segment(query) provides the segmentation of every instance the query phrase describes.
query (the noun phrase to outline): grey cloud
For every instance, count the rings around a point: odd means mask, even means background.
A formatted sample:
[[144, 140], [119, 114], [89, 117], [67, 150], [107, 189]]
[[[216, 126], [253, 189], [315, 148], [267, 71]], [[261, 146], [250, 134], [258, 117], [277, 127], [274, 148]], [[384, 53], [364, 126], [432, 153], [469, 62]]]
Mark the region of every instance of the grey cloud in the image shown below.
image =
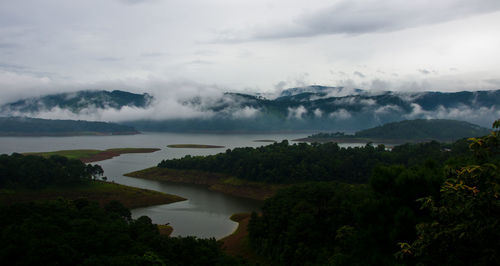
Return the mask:
[[275, 90], [279, 90], [280, 91], [284, 89], [287, 85], [287, 82], [285, 81], [282, 81], [278, 82], [278, 83], [274, 85]]
[[495, 86], [496, 86], [500, 87], [500, 79], [486, 79], [488, 80], [483, 80], [486, 82]]
[[429, 119], [452, 119], [463, 120], [471, 122], [477, 124], [485, 126], [489, 126], [492, 120], [497, 119], [500, 115], [500, 110], [498, 110], [494, 107], [488, 108], [489, 107], [472, 108], [468, 106], [463, 105], [455, 108], [447, 108], [443, 106], [439, 106], [436, 110], [425, 110], [419, 105], [415, 103], [411, 104], [412, 109], [411, 113], [404, 116], [408, 119], [422, 118]]
[[290, 22], [286, 22], [280, 25], [256, 27], [252, 30], [247, 31], [227, 30], [219, 36], [219, 41], [226, 41], [233, 42], [255, 40], [307, 37], [330, 34], [360, 34], [378, 32], [389, 32], [431, 24], [446, 22], [479, 14], [490, 13], [500, 10], [500, 0], [482, 0], [478, 1], [462, 0], [445, 0], [441, 1], [421, 0], [417, 1], [393, 0], [373, 0], [369, 1], [355, 0], [340, 0], [335, 5], [302, 15]]
[[198, 60], [193, 60], [189, 62], [187, 62], [187, 64], [192, 65], [209, 65], [214, 63], [210, 61], [197, 59]]
[[26, 68], [28, 67], [15, 64], [5, 63], [0, 62], [0, 69], [2, 69], [12, 71], [16, 71], [23, 70], [28, 69]]
[[17, 43], [7, 42], [6, 42], [0, 42], [0, 49], [12, 49], [19, 48], [22, 46], [18, 44]]
[[165, 54], [167, 53], [156, 52], [152, 52], [150, 53], [143, 53], [139, 56], [144, 57], [159, 57], [167, 55]]
[[426, 75], [431, 74], [431, 71], [424, 69], [418, 69], [418, 73], [419, 72], [422, 74]]
[[155, 2], [159, 0], [117, 0], [120, 2], [127, 4], [139, 4], [144, 3]]
[[99, 61], [108, 62], [116, 62], [124, 60], [122, 59], [124, 58], [116, 57], [101, 57], [96, 59]]
[[354, 71], [356, 72], [353, 72], [353, 74], [361, 78], [365, 78], [367, 76], [362, 73], [358, 71]]

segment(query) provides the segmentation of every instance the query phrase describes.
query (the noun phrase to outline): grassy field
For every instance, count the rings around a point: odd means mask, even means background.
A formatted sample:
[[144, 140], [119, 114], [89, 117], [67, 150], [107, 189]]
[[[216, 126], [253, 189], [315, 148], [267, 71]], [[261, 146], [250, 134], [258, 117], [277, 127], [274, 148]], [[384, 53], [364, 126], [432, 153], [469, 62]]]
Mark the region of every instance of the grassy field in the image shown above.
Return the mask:
[[167, 145], [167, 147], [172, 148], [198, 148], [202, 149], [219, 148], [224, 148], [225, 146], [210, 145], [200, 144], [170, 144], [172, 145]]
[[172, 182], [205, 185], [211, 190], [217, 191], [240, 197], [249, 198], [259, 200], [264, 200], [274, 195], [278, 189], [285, 187], [285, 185], [278, 185], [255, 182], [251, 182], [233, 177], [225, 174], [207, 172], [195, 170], [178, 170], [165, 168], [154, 167], [125, 174], [126, 176], [161, 181], [168, 181]]
[[100, 150], [85, 149], [69, 150], [64, 150], [49, 152], [38, 152], [24, 153], [24, 155], [34, 155], [38, 156], [49, 157], [53, 155], [57, 155], [62, 156], [73, 159], [78, 159], [86, 163], [99, 161], [109, 159], [118, 156], [122, 154], [133, 153], [151, 153], [160, 150], [156, 148], [112, 148], [114, 149]]
[[113, 200], [117, 200], [129, 208], [136, 208], [162, 204], [166, 204], [185, 200], [184, 198], [177, 196], [150, 190], [126, 186], [113, 183], [98, 181], [90, 181], [83, 184], [71, 186], [54, 186], [38, 190], [20, 189], [12, 190], [0, 189], [0, 203], [5, 204], [9, 204], [53, 199], [62, 198], [72, 199], [85, 198], [89, 200], [98, 202], [101, 206]]

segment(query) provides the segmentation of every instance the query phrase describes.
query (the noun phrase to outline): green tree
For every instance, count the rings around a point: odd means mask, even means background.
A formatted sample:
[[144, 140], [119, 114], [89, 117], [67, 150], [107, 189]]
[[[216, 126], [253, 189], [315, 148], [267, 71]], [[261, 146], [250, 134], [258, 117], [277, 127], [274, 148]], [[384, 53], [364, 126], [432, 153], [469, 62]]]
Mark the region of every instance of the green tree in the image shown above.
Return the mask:
[[448, 169], [448, 177], [442, 186], [439, 197], [427, 197], [420, 200], [424, 209], [429, 210], [432, 218], [432, 222], [417, 224], [417, 239], [410, 245], [401, 242], [402, 249], [397, 255], [409, 260], [414, 259], [418, 262], [427, 264], [466, 265], [500, 265], [500, 199], [500, 170], [499, 166], [500, 148], [499, 133], [500, 119], [493, 124], [494, 131], [490, 135], [480, 138], [472, 138], [470, 147], [475, 156], [473, 163], [463, 167]]

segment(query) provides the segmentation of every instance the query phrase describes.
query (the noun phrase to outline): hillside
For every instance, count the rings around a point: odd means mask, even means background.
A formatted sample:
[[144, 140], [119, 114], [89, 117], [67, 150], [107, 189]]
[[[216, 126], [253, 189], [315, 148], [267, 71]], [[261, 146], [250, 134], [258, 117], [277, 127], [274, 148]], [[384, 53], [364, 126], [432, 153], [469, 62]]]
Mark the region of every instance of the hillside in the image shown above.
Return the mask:
[[418, 119], [416, 120], [407, 120], [399, 122], [390, 123], [377, 127], [356, 132], [354, 137], [367, 138], [390, 139], [405, 139], [409, 140], [428, 139], [443, 141], [451, 141], [463, 138], [471, 137], [475, 137], [487, 135], [490, 131], [487, 129], [467, 122], [454, 120], [434, 119], [427, 120], [423, 119]]
[[283, 91], [278, 98], [272, 99], [237, 93], [226, 93], [220, 98], [205, 102], [197, 98], [191, 101], [183, 102], [183, 106], [188, 106], [196, 112], [200, 113], [200, 117], [182, 118], [171, 117], [167, 119], [138, 119], [124, 123], [146, 131], [208, 132], [235, 131], [243, 132], [296, 131], [326, 131], [345, 130], [354, 131], [366, 129], [387, 123], [410, 119], [458, 119], [484, 126], [490, 126], [490, 122], [500, 116], [500, 90], [492, 91], [434, 92], [399, 92], [383, 91], [375, 93], [357, 89], [345, 89], [337, 87], [311, 86], [303, 88], [295, 88]]
[[147, 107], [153, 99], [149, 94], [138, 94], [117, 90], [112, 91], [96, 90], [87, 90], [70, 93], [63, 93], [46, 95], [46, 96], [21, 99], [15, 102], [8, 103], [0, 107], [0, 112], [5, 115], [34, 114], [46, 111], [50, 111], [56, 108], [67, 110], [77, 113], [87, 109], [120, 109], [126, 106], [132, 107], [143, 108]]
[[486, 127], [500, 116], [500, 90], [484, 91], [438, 92], [425, 91], [421, 92], [371, 91], [340, 87], [331, 87], [314, 85], [283, 90], [276, 99], [240, 93], [230, 93], [206, 95], [173, 96], [159, 98], [146, 94], [137, 94], [120, 91], [86, 91], [58, 94], [28, 99], [23, 99], [0, 107], [0, 114], [7, 116], [19, 116], [53, 118], [82, 119], [114, 121], [145, 131], [196, 132], [231, 132], [336, 131], [340, 130], [357, 131], [388, 123], [410, 119], [459, 119]]
[[113, 135], [136, 134], [140, 133], [135, 128], [128, 126], [121, 125], [113, 123], [66, 120], [54, 120], [33, 118], [17, 117], [0, 117], [0, 136], [60, 136], [83, 135]]

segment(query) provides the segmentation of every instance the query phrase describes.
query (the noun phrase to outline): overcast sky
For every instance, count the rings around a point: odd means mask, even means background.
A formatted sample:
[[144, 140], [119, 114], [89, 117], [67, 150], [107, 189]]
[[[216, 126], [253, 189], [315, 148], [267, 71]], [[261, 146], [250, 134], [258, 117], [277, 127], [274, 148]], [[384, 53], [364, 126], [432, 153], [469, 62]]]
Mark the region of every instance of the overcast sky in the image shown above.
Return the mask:
[[49, 92], [82, 89], [126, 89], [135, 91], [166, 90], [173, 92], [184, 90], [183, 84], [191, 88], [215, 88], [222, 91], [241, 91], [274, 92], [282, 88], [314, 84], [384, 90], [438, 90], [443, 91], [500, 89], [500, 0], [420, 0], [416, 1], [400, 0], [301, 0], [70, 0], [0, 0], [0, 101], [4, 102], [18, 97]]

